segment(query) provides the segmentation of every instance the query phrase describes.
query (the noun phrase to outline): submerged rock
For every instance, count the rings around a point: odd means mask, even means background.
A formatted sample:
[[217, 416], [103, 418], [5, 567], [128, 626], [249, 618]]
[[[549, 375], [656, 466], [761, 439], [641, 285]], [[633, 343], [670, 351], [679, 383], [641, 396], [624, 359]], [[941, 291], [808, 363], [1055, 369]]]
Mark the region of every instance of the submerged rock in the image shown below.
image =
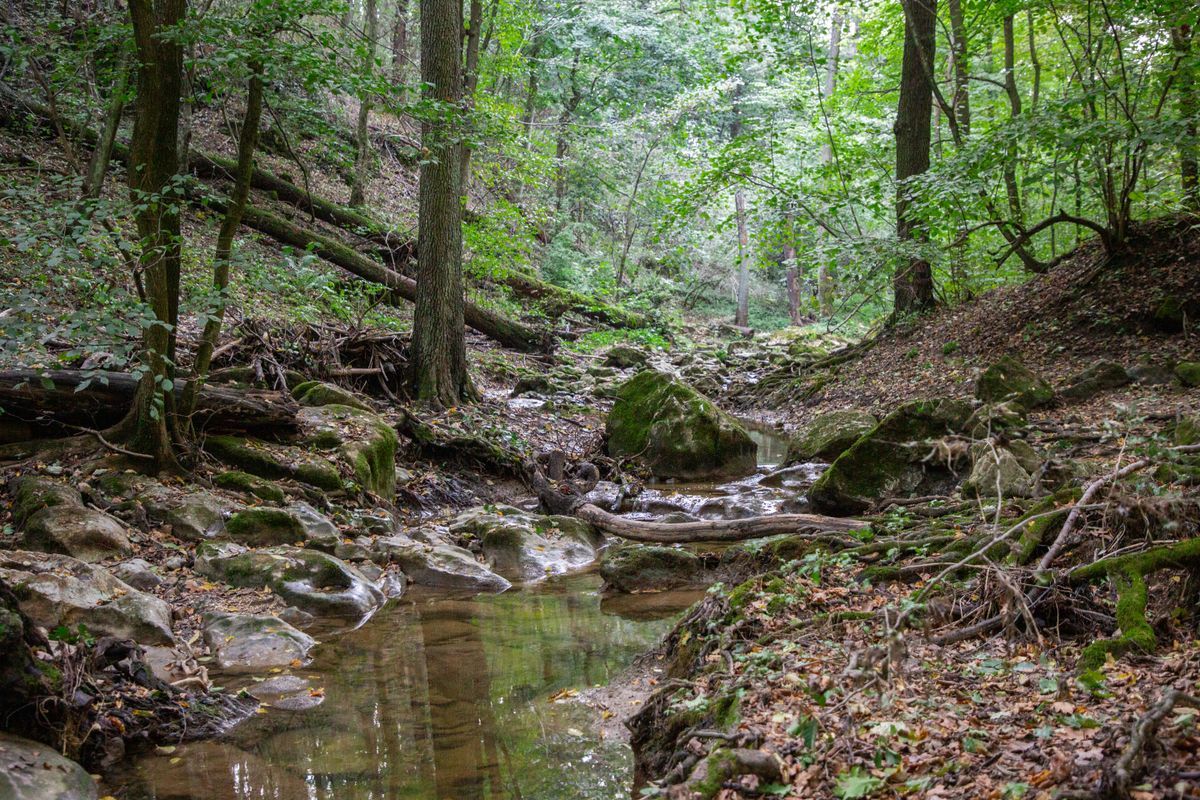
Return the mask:
[[743, 427], [704, 396], [686, 384], [664, 373], [648, 370], [640, 373], [619, 387], [615, 404], [607, 419], [608, 449], [610, 455], [619, 458], [641, 458], [653, 474], [660, 477], [699, 478], [741, 475], [753, 472], [756, 465], [757, 446]]
[[801, 433], [796, 436], [789, 442], [784, 463], [793, 463], [817, 460], [831, 462], [877, 425], [878, 421], [872, 414], [855, 410], [837, 410], [820, 415]]
[[530, 514], [508, 506], [471, 509], [462, 513], [450, 527], [451, 533], [459, 536], [468, 535], [478, 539], [488, 564], [493, 571], [511, 581], [529, 582], [580, 569], [594, 562], [601, 538], [587, 523], [571, 517]]
[[35, 623], [51, 630], [61, 625], [73, 631], [81, 624], [94, 636], [107, 635], [132, 639], [143, 644], [169, 644], [173, 642], [170, 607], [162, 600], [142, 592], [125, 583], [103, 568], [63, 555], [18, 551], [0, 552], [0, 578], [13, 588], [23, 612]]
[[470, 551], [448, 544], [427, 544], [400, 537], [379, 538], [374, 545], [374, 553], [378, 562], [396, 564], [413, 584], [434, 588], [457, 589], [485, 592], [502, 592], [511, 587], [511, 582], [477, 561]]
[[383, 594], [359, 571], [339, 559], [323, 552], [285, 545], [251, 550], [236, 544], [205, 543], [198, 548], [195, 564], [196, 571], [210, 578], [238, 587], [268, 587], [286, 601], [305, 611], [318, 615], [363, 618], [375, 612], [385, 601]]
[[700, 558], [687, 550], [661, 546], [622, 545], [608, 549], [604, 554], [599, 571], [607, 590], [627, 593], [661, 591], [697, 585], [704, 582], [704, 571]]
[[1032, 409], [1052, 403], [1054, 397], [1053, 389], [1045, 380], [1029, 369], [1014, 356], [1006, 355], [984, 371], [977, 380], [975, 390], [976, 397], [985, 402], [1015, 402], [1025, 409]]
[[6, 800], [95, 800], [97, 793], [96, 783], [80, 765], [62, 756], [51, 747], [0, 731], [0, 796]]
[[220, 667], [227, 670], [256, 670], [274, 667], [282, 667], [305, 661], [310, 650], [317, 644], [316, 640], [275, 616], [244, 614], [211, 614], [205, 616], [204, 629], [205, 641]]
[[954, 466], [939, 459], [936, 442], [963, 430], [973, 411], [967, 402], [951, 399], [907, 402], [887, 416], [879, 425], [840, 456], [812, 486], [809, 496], [814, 509], [820, 513], [853, 514], [864, 511], [880, 498], [914, 493], [927, 494], [957, 482]]

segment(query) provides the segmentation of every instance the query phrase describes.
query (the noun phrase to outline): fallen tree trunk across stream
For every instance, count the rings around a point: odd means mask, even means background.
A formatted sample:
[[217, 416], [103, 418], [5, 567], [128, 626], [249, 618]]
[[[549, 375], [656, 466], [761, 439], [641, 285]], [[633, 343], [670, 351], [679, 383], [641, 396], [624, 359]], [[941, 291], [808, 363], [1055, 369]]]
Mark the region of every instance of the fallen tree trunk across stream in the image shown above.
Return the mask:
[[[0, 372], [0, 417], [37, 427], [57, 424], [77, 428], [102, 428], [117, 422], [125, 415], [134, 396], [140, 379], [133, 374], [101, 371], [14, 369]], [[196, 428], [211, 431], [233, 432], [294, 430], [298, 425], [299, 405], [286, 393], [272, 390], [246, 389], [206, 384], [200, 390], [192, 421]], [[178, 397], [186, 388], [187, 382], [182, 380], [175, 383], [174, 390]]]
[[736, 542], [772, 536], [810, 532], [823, 533], [849, 532], [862, 529], [867, 524], [854, 518], [842, 518], [811, 514], [785, 514], [758, 516], [732, 520], [705, 520], [675, 523], [636, 520], [610, 513], [594, 505], [585, 503], [574, 508], [571, 514], [608, 534], [633, 541], [663, 544]]

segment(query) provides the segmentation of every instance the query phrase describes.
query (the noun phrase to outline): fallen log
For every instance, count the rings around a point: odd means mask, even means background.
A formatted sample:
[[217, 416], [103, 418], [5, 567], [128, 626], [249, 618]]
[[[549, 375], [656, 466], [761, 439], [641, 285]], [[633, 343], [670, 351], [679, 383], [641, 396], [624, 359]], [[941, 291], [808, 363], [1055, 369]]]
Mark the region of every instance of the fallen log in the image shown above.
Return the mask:
[[[415, 302], [417, 291], [416, 281], [384, 266], [380, 263], [361, 254], [339, 241], [319, 233], [299, 227], [275, 215], [257, 208], [248, 207], [243, 215], [242, 224], [266, 234], [280, 243], [311, 252], [362, 279], [388, 288], [393, 294], [410, 302]], [[552, 349], [553, 343], [549, 334], [486, 309], [467, 301], [463, 310], [466, 325], [505, 346], [524, 352], [540, 352]], [[210, 196], [206, 199], [209, 206], [223, 211], [225, 199]], [[397, 305], [394, 297], [389, 300]]]
[[569, 311], [597, 320], [613, 327], [634, 329], [648, 326], [649, 322], [644, 316], [601, 302], [585, 294], [551, 284], [518, 270], [508, 270], [493, 280], [506, 286], [517, 296], [538, 300], [551, 316], [560, 316]]
[[[0, 406], [3, 416], [30, 424], [33, 429], [42, 428], [51, 434], [57, 426], [102, 428], [116, 423], [125, 415], [137, 389], [139, 378], [133, 374], [101, 371], [14, 369], [0, 372]], [[282, 431], [297, 429], [299, 405], [287, 393], [269, 390], [239, 389], [225, 386], [205, 385], [200, 391], [192, 421], [196, 429], [208, 432]], [[185, 389], [187, 382], [180, 380], [173, 387], [178, 398]]]
[[633, 541], [662, 544], [735, 542], [784, 534], [846, 532], [862, 529], [867, 524], [856, 519], [809, 514], [784, 514], [760, 516], [733, 520], [705, 520], [690, 522], [670, 523], [636, 520], [612, 514], [592, 504], [585, 503], [574, 508], [571, 514], [608, 534]]

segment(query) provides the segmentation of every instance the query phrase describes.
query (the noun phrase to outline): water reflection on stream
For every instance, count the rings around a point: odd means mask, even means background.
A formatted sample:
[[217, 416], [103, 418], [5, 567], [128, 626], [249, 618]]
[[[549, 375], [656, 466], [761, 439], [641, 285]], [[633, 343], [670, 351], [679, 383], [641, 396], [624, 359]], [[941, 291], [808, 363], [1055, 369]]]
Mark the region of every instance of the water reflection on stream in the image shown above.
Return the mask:
[[111, 781], [130, 800], [388, 800], [399, 798], [473, 800], [629, 797], [630, 754], [626, 746], [598, 735], [597, 712], [577, 702], [549, 702], [557, 691], [606, 683], [661, 638], [678, 612], [695, 599], [697, 594], [649, 597], [653, 613], [634, 602], [618, 616], [601, 608], [596, 575], [579, 575], [498, 595], [458, 599], [405, 599], [386, 608], [361, 629], [327, 639], [308, 668], [293, 671], [325, 690], [325, 703], [301, 713], [271, 710], [235, 728], [226, 740], [181, 746], [174, 753], [146, 756]]

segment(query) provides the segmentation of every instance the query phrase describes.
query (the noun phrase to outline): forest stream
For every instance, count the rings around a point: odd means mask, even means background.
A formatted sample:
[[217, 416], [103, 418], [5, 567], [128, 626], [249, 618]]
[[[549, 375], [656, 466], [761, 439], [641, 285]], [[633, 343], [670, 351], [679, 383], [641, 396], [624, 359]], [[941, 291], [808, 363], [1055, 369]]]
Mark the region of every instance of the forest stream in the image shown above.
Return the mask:
[[[127, 800], [369, 800], [375, 798], [490, 800], [576, 798], [587, 800], [630, 797], [632, 758], [627, 745], [600, 723], [610, 715], [625, 716], [635, 709], [599, 710], [579, 697], [579, 691], [616, 681], [671, 628], [681, 613], [704, 594], [699, 589], [603, 597], [600, 576], [590, 570], [496, 593], [465, 596], [413, 589], [353, 631], [325, 630], [312, 664], [266, 676], [218, 675], [228, 689], [242, 688], [264, 704], [260, 711], [219, 739], [157, 749], [121, 766], [106, 777], [107, 787]], [[703, 517], [727, 512], [732, 503], [764, 513], [779, 509], [792, 492], [762, 484], [782, 459], [787, 440], [772, 429], [747, 421], [759, 450], [756, 474], [731, 482], [663, 484], [648, 487], [635, 501], [629, 514], [646, 520], [684, 509]]]

